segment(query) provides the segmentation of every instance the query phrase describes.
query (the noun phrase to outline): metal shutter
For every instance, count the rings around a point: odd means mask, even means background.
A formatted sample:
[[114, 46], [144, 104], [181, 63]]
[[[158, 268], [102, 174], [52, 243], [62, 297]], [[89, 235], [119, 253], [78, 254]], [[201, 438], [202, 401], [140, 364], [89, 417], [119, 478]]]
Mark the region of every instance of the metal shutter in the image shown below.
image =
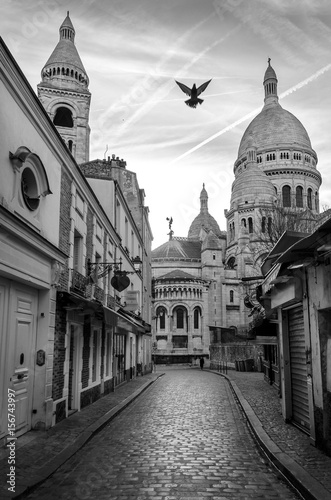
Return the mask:
[[288, 323], [289, 335], [291, 374], [292, 421], [306, 430], [310, 431], [308, 393], [307, 378], [307, 369], [306, 364], [305, 343], [303, 311], [302, 304], [288, 311]]

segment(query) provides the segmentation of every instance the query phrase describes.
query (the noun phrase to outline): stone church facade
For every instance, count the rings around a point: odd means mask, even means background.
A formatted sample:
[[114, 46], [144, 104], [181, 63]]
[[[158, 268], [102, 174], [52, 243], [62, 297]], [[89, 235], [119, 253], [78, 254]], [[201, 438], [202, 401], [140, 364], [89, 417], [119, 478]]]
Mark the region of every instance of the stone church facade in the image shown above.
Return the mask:
[[[319, 213], [319, 189], [322, 179], [317, 167], [317, 155], [312, 147], [307, 131], [298, 119], [278, 103], [277, 76], [269, 61], [264, 77], [264, 105], [261, 111], [251, 122], [244, 133], [239, 146], [237, 159], [234, 164], [234, 178], [229, 209], [225, 211], [227, 231], [221, 231], [217, 222], [208, 212], [208, 194], [203, 186], [200, 198], [200, 213], [192, 223], [186, 238], [174, 237], [171, 230], [169, 241], [152, 251], [154, 306], [153, 336], [155, 360], [163, 363], [190, 362], [198, 356], [208, 356], [210, 343], [218, 342], [223, 334], [239, 342], [256, 337], [257, 329], [264, 312], [256, 297], [256, 286], [263, 281], [261, 266], [272, 245], [271, 235], [280, 220], [291, 217], [296, 220], [294, 229], [307, 232], [312, 230]], [[184, 325], [178, 318], [177, 308], [188, 319]], [[197, 342], [196, 324], [201, 330], [201, 343]], [[191, 289], [198, 289], [198, 283], [200, 288], [193, 302]], [[273, 349], [277, 350], [276, 341], [273, 335]], [[178, 330], [178, 324], [184, 326]]]

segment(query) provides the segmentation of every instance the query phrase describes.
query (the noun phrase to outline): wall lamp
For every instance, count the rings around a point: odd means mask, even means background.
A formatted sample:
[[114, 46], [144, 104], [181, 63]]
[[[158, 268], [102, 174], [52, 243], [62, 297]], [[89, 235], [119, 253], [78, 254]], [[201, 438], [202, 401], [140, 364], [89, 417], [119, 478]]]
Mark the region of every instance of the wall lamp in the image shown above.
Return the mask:
[[122, 258], [120, 257], [118, 261], [108, 262], [98, 262], [92, 263], [89, 258], [87, 262], [88, 279], [93, 283], [97, 283], [98, 279], [102, 278], [108, 274], [114, 269], [114, 275], [111, 280], [111, 284], [116, 290], [120, 292], [127, 288], [130, 283], [130, 279], [126, 276], [129, 274], [141, 273], [141, 269], [142, 261], [139, 256], [137, 256], [131, 260], [135, 271], [128, 271], [122, 270]]

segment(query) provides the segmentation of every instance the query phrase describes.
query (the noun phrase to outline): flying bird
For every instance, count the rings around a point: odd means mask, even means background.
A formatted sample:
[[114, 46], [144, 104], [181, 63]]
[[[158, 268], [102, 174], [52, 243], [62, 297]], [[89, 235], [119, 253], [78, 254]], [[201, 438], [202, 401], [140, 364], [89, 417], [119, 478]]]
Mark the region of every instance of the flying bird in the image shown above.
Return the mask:
[[197, 97], [207, 88], [207, 87], [211, 81], [211, 80], [207, 81], [197, 88], [195, 84], [193, 85], [192, 89], [191, 89], [184, 84], [179, 82], [175, 80], [177, 84], [181, 89], [184, 93], [190, 97], [191, 98], [185, 101], [185, 102], [189, 107], [196, 108], [197, 104], [202, 104], [203, 100]]

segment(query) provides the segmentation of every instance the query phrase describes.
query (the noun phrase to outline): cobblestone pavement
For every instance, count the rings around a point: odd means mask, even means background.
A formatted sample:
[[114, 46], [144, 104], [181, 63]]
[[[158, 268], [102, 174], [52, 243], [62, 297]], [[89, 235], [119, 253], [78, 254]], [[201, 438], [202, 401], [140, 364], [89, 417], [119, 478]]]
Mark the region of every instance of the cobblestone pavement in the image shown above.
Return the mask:
[[238, 372], [230, 369], [227, 374], [228, 378], [238, 386], [243, 396], [247, 401], [262, 424], [264, 429], [277, 446], [297, 463], [308, 473], [323, 485], [329, 492], [328, 499], [331, 499], [331, 457], [326, 456], [325, 454], [311, 444], [309, 436], [294, 426], [284, 422], [281, 410], [281, 399], [279, 398], [277, 389], [273, 386], [268, 385], [264, 380], [263, 373], [251, 372]]
[[299, 499], [298, 495], [288, 487], [261, 454], [253, 439], [244, 415], [235, 400], [228, 382], [215, 374], [198, 370], [170, 370], [105, 427], [43, 484], [28, 496], [29, 500], [54, 499], [147, 500], [200, 500], [206, 498], [213, 500], [268, 499]]
[[116, 388], [115, 392], [112, 392], [51, 428], [47, 432], [37, 431], [31, 431], [16, 440], [16, 479], [15, 494], [9, 493], [7, 481], [8, 466], [8, 451], [6, 447], [0, 450], [0, 499], [15, 498], [23, 492], [31, 485], [37, 484], [44, 480], [81, 447], [103, 425], [150, 384], [163, 374], [148, 373]]

